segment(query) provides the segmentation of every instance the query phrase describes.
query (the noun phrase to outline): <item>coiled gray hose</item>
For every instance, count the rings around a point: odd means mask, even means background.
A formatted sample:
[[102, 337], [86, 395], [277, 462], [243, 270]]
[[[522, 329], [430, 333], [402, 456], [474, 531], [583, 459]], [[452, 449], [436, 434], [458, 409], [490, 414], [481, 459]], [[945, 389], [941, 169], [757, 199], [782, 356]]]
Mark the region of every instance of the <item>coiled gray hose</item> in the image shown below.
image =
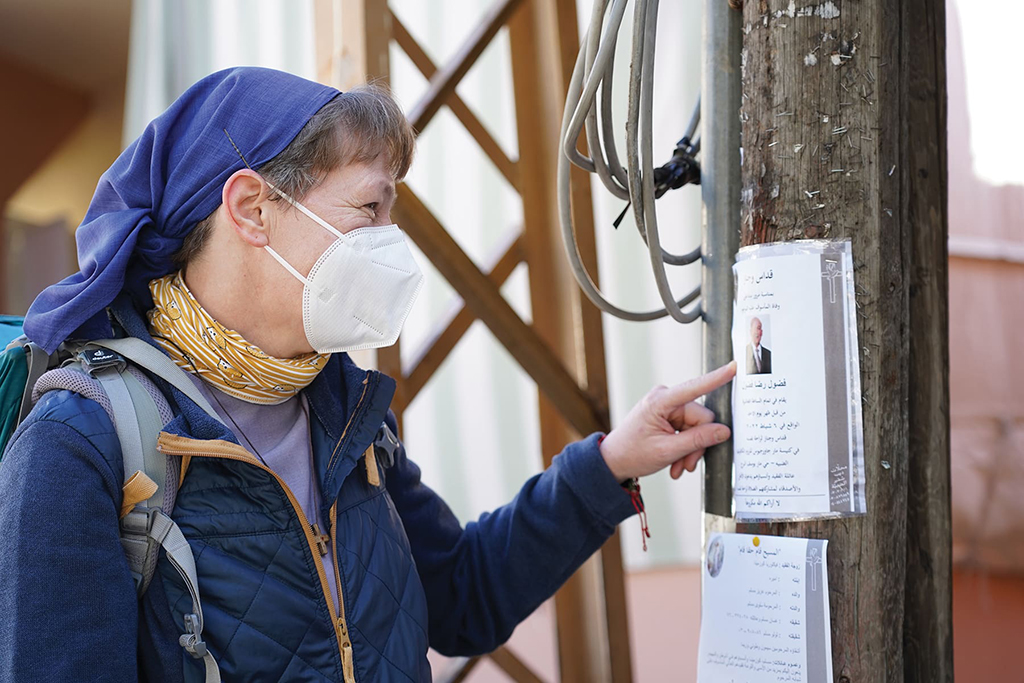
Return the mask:
[[[595, 0], [591, 21], [572, 74], [561, 129], [562, 152], [559, 156], [557, 182], [563, 243], [573, 274], [589, 299], [602, 310], [621, 318], [634, 321], [654, 320], [668, 315], [681, 322], [692, 322], [701, 316], [699, 304], [687, 312], [682, 309], [699, 297], [700, 287], [696, 288], [679, 301], [674, 299], [664, 265], [685, 265], [700, 259], [700, 248], [683, 255], [670, 254], [661, 247], [654, 202], [652, 119], [653, 109], [653, 78], [658, 0], [636, 0], [634, 19], [627, 136], [627, 168], [622, 168], [615, 145], [611, 114], [612, 76], [617, 38], [628, 0], [612, 0], [607, 23], [603, 21], [609, 0]], [[570, 201], [570, 162], [589, 172], [596, 173], [604, 185], [615, 197], [631, 201], [639, 233], [648, 245], [656, 282], [665, 308], [644, 312], [628, 311], [613, 304], [601, 293], [582, 262], [574, 234]], [[584, 127], [591, 157], [584, 156], [575, 145]], [[686, 133], [687, 138], [693, 137], [699, 118], [699, 103]], [[595, 104], [600, 89], [600, 116]], [[699, 149], [699, 140], [692, 146]]]

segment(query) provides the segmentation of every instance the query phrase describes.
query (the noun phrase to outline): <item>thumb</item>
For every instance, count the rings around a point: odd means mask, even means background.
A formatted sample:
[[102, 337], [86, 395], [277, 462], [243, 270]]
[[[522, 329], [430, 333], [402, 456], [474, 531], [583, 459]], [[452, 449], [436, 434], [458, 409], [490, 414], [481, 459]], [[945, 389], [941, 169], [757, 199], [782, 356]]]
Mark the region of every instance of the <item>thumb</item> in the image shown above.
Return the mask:
[[727, 426], [717, 423], [710, 423], [692, 427], [678, 433], [671, 438], [671, 446], [673, 453], [673, 460], [678, 460], [693, 452], [700, 451], [726, 441], [731, 435], [731, 431]]

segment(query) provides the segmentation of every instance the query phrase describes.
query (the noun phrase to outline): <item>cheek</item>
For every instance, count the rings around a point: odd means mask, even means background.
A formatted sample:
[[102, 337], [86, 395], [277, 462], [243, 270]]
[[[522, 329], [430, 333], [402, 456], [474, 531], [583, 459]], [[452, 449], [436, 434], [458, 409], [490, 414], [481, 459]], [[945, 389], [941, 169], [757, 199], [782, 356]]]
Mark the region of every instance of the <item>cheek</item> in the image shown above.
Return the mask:
[[[295, 260], [291, 262], [294, 268], [308, 279], [313, 267], [334, 239], [328, 239], [324, 245], [321, 240], [308, 238], [303, 242], [298, 242], [294, 245], [292, 250]], [[301, 316], [304, 286], [299, 280], [281, 269], [286, 280], [281, 281], [280, 293], [275, 297], [290, 315], [296, 312]]]
[[[303, 284], [278, 264], [273, 262], [274, 269], [264, 280], [262, 293], [265, 304], [265, 313], [270, 318], [289, 325], [301, 324], [303, 292]], [[303, 272], [302, 268], [297, 264], [293, 264], [299, 272]]]
[[[262, 289], [262, 293], [268, 305], [268, 314], [301, 326], [304, 284], [268, 255]], [[304, 235], [302, 239], [290, 240], [288, 244], [279, 247], [284, 257], [293, 268], [307, 278], [314, 265], [334, 239], [327, 239], [325, 245], [319, 235]]]
[[305, 240], [297, 246], [297, 251], [300, 255], [301, 262], [295, 267], [303, 274], [308, 277], [313, 267], [323, 254], [334, 242], [336, 238], [332, 235], [321, 229], [320, 234]]
[[[287, 238], [278, 242], [285, 242], [281, 246], [282, 254], [294, 269], [307, 278], [314, 265], [327, 249], [335, 240], [334, 236], [325, 230], [316, 226], [301, 225], [290, 231]], [[286, 276], [301, 290], [303, 284], [286, 271]]]

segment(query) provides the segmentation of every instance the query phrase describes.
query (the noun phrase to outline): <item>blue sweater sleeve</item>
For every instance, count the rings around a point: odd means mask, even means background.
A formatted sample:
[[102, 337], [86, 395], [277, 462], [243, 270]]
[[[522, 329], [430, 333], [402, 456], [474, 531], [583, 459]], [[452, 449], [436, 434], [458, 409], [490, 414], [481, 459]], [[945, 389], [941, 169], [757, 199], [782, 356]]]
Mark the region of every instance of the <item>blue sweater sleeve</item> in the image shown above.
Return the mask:
[[613, 478], [598, 450], [597, 433], [565, 448], [546, 471], [529, 479], [512, 502], [462, 527], [446, 503], [420, 481], [420, 469], [408, 459], [403, 446], [398, 449], [394, 466], [388, 471], [387, 487], [406, 528], [428, 604], [430, 646], [447, 656], [468, 656], [490, 652], [508, 639], [514, 628], [552, 594], [613, 534], [616, 525], [635, 512], [629, 495]]
[[70, 399], [68, 392], [59, 392], [85, 409], [98, 412], [102, 417], [64, 421], [47, 419], [45, 407], [38, 406], [14, 436], [0, 467], [0, 681], [95, 681], [118, 682], [139, 680], [136, 662], [137, 598], [118, 535], [118, 509], [121, 495], [120, 481], [95, 444], [110, 441], [103, 432], [114, 430], [98, 405], [82, 399]]

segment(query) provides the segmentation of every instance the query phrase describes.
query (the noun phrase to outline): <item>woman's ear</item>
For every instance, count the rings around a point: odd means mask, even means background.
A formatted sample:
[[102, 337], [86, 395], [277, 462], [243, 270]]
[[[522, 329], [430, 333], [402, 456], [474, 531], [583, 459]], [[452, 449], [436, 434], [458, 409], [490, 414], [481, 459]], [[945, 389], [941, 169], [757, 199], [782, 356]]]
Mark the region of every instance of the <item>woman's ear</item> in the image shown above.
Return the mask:
[[265, 180], [256, 172], [246, 168], [238, 170], [230, 176], [224, 185], [222, 193], [222, 202], [227, 214], [228, 219], [238, 236], [250, 246], [261, 248], [269, 243], [268, 206], [270, 190]]

